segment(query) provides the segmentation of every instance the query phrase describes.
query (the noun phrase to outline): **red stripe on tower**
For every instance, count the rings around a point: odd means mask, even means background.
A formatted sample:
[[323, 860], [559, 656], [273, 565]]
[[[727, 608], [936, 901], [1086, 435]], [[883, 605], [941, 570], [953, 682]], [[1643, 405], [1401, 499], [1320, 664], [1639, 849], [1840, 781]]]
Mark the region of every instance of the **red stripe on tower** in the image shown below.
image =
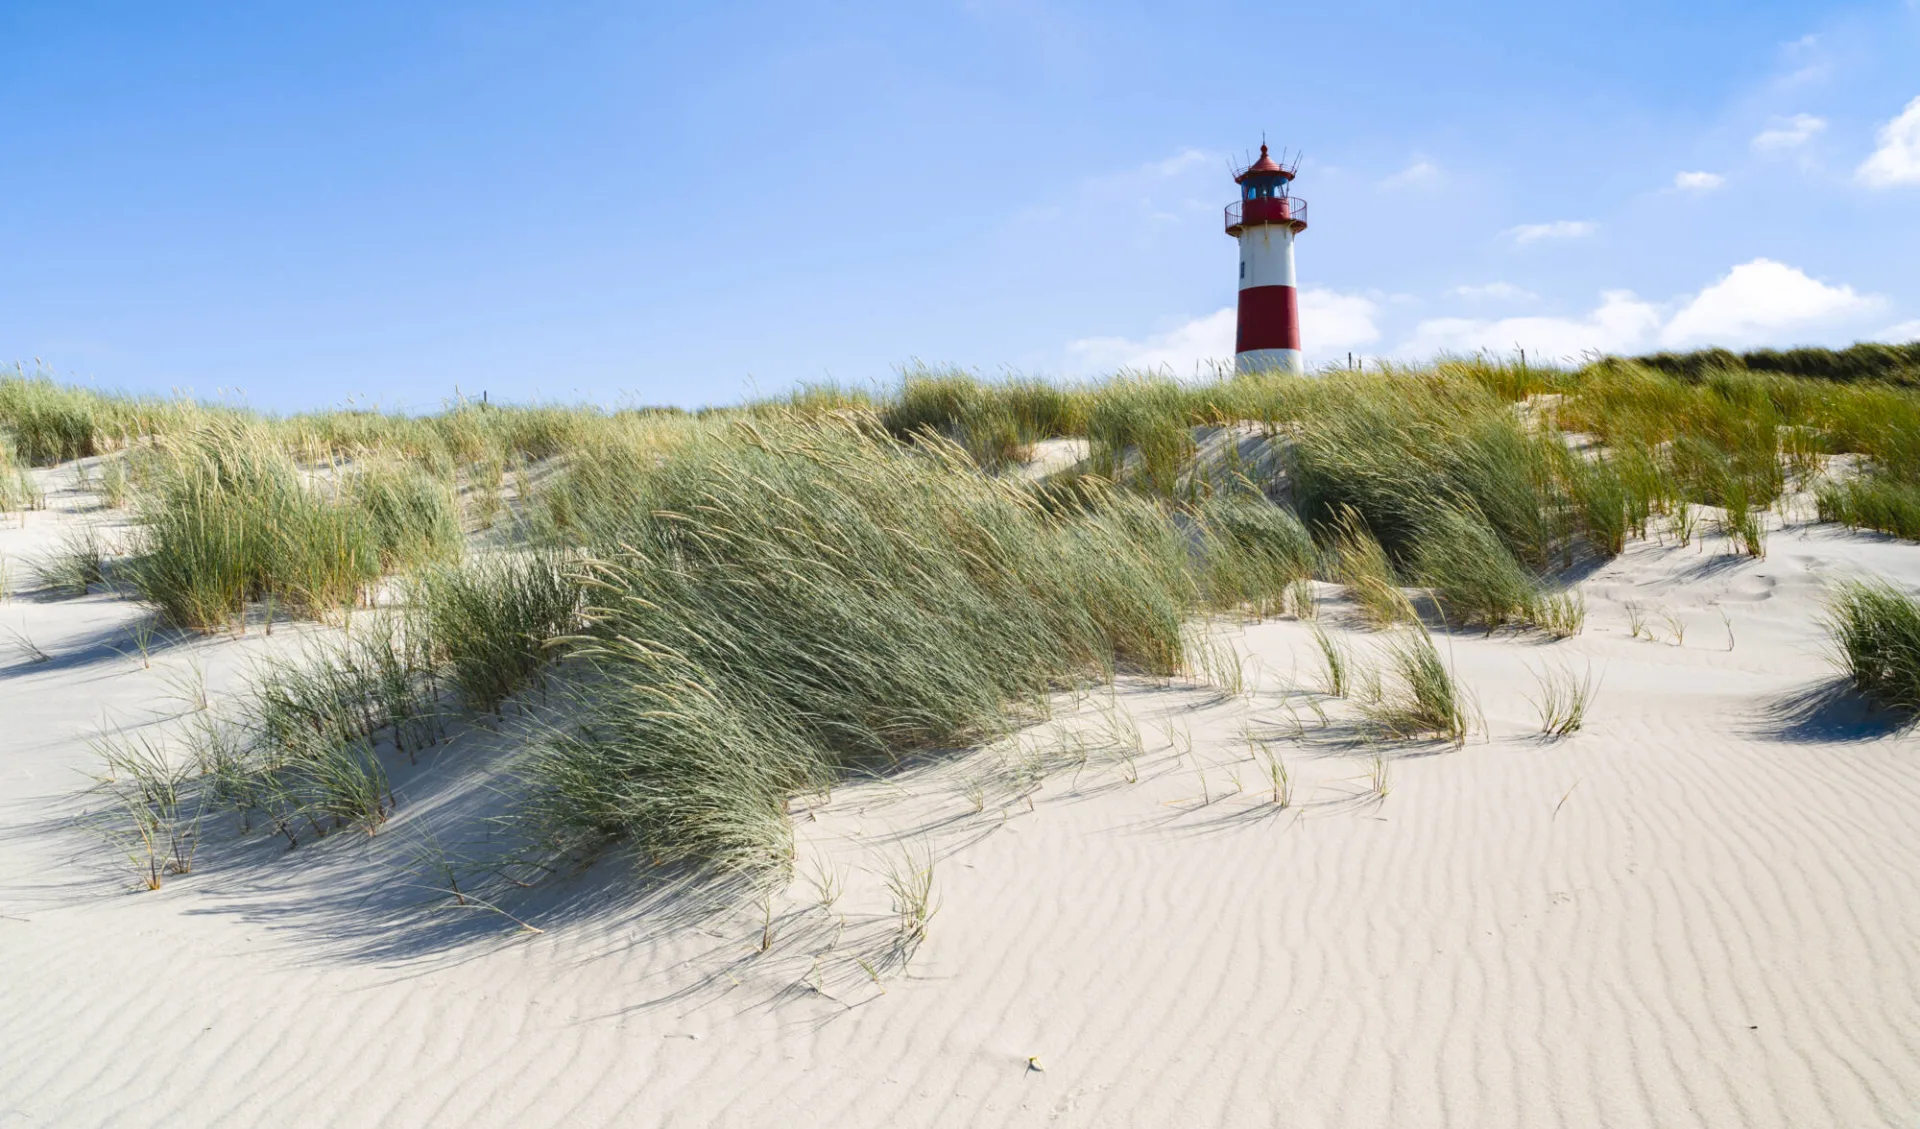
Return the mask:
[[1301, 346], [1298, 316], [1297, 289], [1292, 286], [1257, 286], [1239, 290], [1236, 353], [1270, 349], [1300, 350]]

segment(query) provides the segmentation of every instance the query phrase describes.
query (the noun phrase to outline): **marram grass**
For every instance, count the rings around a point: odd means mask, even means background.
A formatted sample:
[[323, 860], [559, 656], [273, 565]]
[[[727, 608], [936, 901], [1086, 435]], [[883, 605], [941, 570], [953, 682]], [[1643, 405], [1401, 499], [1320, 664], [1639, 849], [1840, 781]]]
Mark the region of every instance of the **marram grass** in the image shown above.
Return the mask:
[[1857, 690], [1887, 707], [1906, 712], [1920, 711], [1920, 601], [1880, 579], [1860, 579], [1841, 582], [1830, 595], [1826, 624], [1834, 651], [1834, 660]]
[[238, 620], [249, 603], [271, 599], [278, 607], [313, 616], [353, 605], [386, 571], [456, 557], [461, 545], [449, 490], [416, 468], [391, 464], [333, 467], [318, 475], [306, 474], [270, 436], [246, 426], [216, 425], [164, 441], [144, 468], [148, 481], [135, 502], [140, 534], [129, 574], [135, 589], [173, 624], [198, 630], [216, 629]]
[[557, 838], [629, 841], [653, 859], [737, 866], [783, 865], [792, 850], [785, 805], [797, 793], [825, 790], [850, 768], [884, 766], [908, 750], [968, 746], [1045, 713], [1050, 694], [1125, 667], [1171, 676], [1182, 664], [1181, 619], [1193, 602], [1180, 535], [1152, 504], [1116, 493], [1073, 515], [1050, 515], [1019, 487], [971, 471], [961, 449], [924, 441], [912, 449], [855, 423], [812, 428], [747, 424], [698, 440], [637, 481], [618, 549], [587, 562], [586, 630], [576, 653], [594, 669], [573, 725], [542, 747], [526, 769], [535, 813]]
[[[1044, 713], [1052, 694], [1131, 668], [1167, 677], [1191, 666], [1181, 627], [1200, 611], [1307, 614], [1313, 577], [1339, 578], [1382, 625], [1412, 617], [1403, 584], [1431, 592], [1446, 622], [1578, 631], [1585, 605], [1551, 586], [1558, 571], [1714, 508], [1726, 513], [1732, 551], [1763, 552], [1766, 507], [1848, 455], [1851, 475], [1822, 495], [1824, 517], [1914, 537], [1906, 494], [1920, 487], [1920, 394], [1901, 388], [1709, 368], [1678, 377], [1617, 360], [1568, 371], [1478, 357], [1380, 373], [1240, 377], [1190, 385], [1144, 376], [1066, 387], [917, 369], [891, 389], [813, 388], [781, 401], [697, 413], [453, 405], [426, 418], [353, 410], [272, 419], [214, 405], [102, 395], [16, 372], [0, 376], [0, 495], [10, 468], [104, 452], [138, 529], [124, 575], [169, 621], [208, 630], [236, 622], [254, 601], [316, 617], [366, 601], [378, 585], [405, 605], [386, 647], [340, 650], [260, 686], [255, 709], [205, 753], [232, 805], [296, 842], [341, 825], [377, 831], [393, 809], [389, 772], [451, 717], [499, 712], [518, 699], [548, 733], [522, 764], [525, 826], [548, 843], [582, 848], [625, 840], [649, 858], [752, 868], [786, 863], [788, 802], [864, 769], [993, 737]], [[1417, 627], [1391, 637], [1381, 670], [1328, 646], [1330, 688], [1363, 699], [1381, 736], [1464, 739], [1475, 711], [1430, 637]], [[1857, 684], [1902, 702], [1901, 608], [1879, 595], [1837, 601], [1834, 624]], [[1225, 425], [1271, 442], [1273, 458], [1217, 476], [1195, 473], [1196, 429]], [[1087, 463], [1036, 483], [1016, 464], [1033, 442], [1065, 434], [1089, 439]], [[505, 524], [465, 561], [453, 489], [467, 482], [473, 516]], [[514, 468], [512, 505], [498, 490], [502, 468]]]

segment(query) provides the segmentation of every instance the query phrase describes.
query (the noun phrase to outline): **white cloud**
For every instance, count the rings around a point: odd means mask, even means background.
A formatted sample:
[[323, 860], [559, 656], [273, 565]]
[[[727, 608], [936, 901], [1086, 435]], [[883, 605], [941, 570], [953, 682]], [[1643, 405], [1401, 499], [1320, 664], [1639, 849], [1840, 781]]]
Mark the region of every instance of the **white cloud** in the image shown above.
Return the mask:
[[1758, 152], [1777, 152], [1799, 147], [1824, 130], [1827, 124], [1825, 120], [1809, 114], [1801, 113], [1782, 119], [1777, 119], [1778, 124], [1761, 132], [1752, 139], [1751, 147]]
[[1658, 306], [1641, 300], [1628, 290], [1603, 293], [1601, 306], [1583, 318], [1519, 317], [1496, 319], [1443, 318], [1424, 320], [1398, 352], [1408, 356], [1425, 358], [1441, 352], [1472, 352], [1485, 349], [1503, 353], [1520, 347], [1540, 357], [1572, 357], [1589, 350], [1612, 352], [1632, 351], [1651, 338], [1660, 325], [1661, 315]]
[[[1122, 369], [1155, 370], [1181, 378], [1212, 375], [1217, 367], [1230, 365], [1235, 351], [1236, 307], [1228, 307], [1188, 321], [1169, 331], [1137, 339], [1114, 336], [1079, 339], [1067, 344], [1072, 369], [1084, 372], [1110, 372]], [[1370, 344], [1382, 336], [1377, 321], [1380, 306], [1370, 297], [1315, 287], [1299, 291], [1303, 344], [1310, 360], [1332, 357], [1348, 349]]]
[[[1538, 358], [1573, 358], [1590, 351], [1621, 353], [1712, 345], [1739, 347], [1793, 344], [1809, 340], [1804, 334], [1829, 332], [1883, 309], [1884, 300], [1846, 286], [1825, 283], [1781, 262], [1760, 258], [1741, 264], [1698, 292], [1669, 303], [1654, 303], [1624, 289], [1604, 292], [1597, 307], [1582, 316], [1444, 317], [1421, 320], [1393, 354], [1421, 360], [1443, 352], [1468, 353], [1485, 349], [1503, 354], [1519, 347]], [[1135, 339], [1117, 336], [1080, 339], [1066, 346], [1073, 372], [1103, 373], [1125, 368], [1158, 370], [1181, 378], [1207, 376], [1232, 362], [1236, 309], [1228, 306], [1161, 333]], [[1309, 366], [1342, 359], [1344, 352], [1373, 345], [1382, 339], [1383, 295], [1346, 293], [1318, 287], [1300, 290], [1302, 336]], [[1449, 293], [1466, 300], [1533, 298], [1525, 291], [1502, 282], [1453, 288]], [[1920, 339], [1920, 319], [1889, 327], [1873, 337], [1885, 341]]]
[[1920, 97], [1916, 97], [1894, 118], [1880, 127], [1877, 133], [1878, 148], [1857, 168], [1856, 176], [1862, 183], [1874, 187], [1889, 187], [1899, 185], [1920, 185]]
[[1725, 185], [1725, 178], [1718, 174], [1702, 171], [1691, 172], [1683, 171], [1676, 174], [1673, 185], [1675, 190], [1700, 194], [1705, 194], [1716, 190]]
[[[1792, 267], [1767, 259], [1756, 259], [1738, 266], [1698, 293], [1669, 306], [1651, 302], [1625, 290], [1605, 292], [1598, 307], [1582, 317], [1531, 316], [1494, 319], [1451, 317], [1424, 320], [1395, 352], [1411, 358], [1425, 358], [1441, 352], [1509, 351], [1519, 347], [1541, 357], [1570, 358], [1590, 350], [1629, 354], [1654, 348], [1711, 345], [1745, 346], [1793, 343], [1797, 334], [1839, 325], [1882, 308], [1884, 302], [1876, 296], [1859, 294], [1849, 286], [1825, 284]], [[1920, 321], [1890, 328], [1882, 337], [1904, 330], [1920, 331]]]
[[1335, 353], [1373, 343], [1382, 336], [1377, 321], [1380, 311], [1378, 304], [1372, 298], [1355, 294], [1344, 294], [1327, 288], [1310, 287], [1300, 291], [1300, 316], [1304, 351], [1311, 357], [1330, 357]]
[[1538, 295], [1512, 284], [1502, 281], [1496, 281], [1488, 284], [1455, 286], [1448, 291], [1450, 295], [1473, 301], [1529, 302], [1538, 300]]
[[1592, 235], [1598, 230], [1598, 223], [1588, 220], [1561, 220], [1552, 222], [1518, 225], [1502, 233], [1518, 244], [1525, 245], [1545, 240], [1573, 239]]
[[1382, 179], [1379, 183], [1382, 188], [1404, 188], [1432, 186], [1444, 179], [1444, 173], [1437, 165], [1423, 158], [1416, 158], [1413, 162], [1400, 171]]
[[1873, 311], [1883, 303], [1877, 297], [1857, 294], [1850, 286], [1827, 286], [1797, 269], [1773, 260], [1759, 258], [1733, 268], [1726, 276], [1701, 291], [1669, 320], [1660, 333], [1661, 344], [1671, 346], [1702, 344], [1756, 344], [1777, 339], [1778, 333], [1814, 326]]
[[1077, 370], [1107, 372], [1123, 369], [1146, 369], [1169, 372], [1179, 377], [1211, 374], [1212, 367], [1231, 359], [1235, 350], [1236, 308], [1228, 307], [1188, 321], [1170, 331], [1138, 339], [1113, 336], [1078, 339], [1066, 346]]

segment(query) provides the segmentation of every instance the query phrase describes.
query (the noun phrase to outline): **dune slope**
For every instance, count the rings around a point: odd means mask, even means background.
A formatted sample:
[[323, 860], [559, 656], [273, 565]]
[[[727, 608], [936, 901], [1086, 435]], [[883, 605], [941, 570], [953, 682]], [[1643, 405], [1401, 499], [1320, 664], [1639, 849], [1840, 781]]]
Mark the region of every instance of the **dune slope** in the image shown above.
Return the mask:
[[[0, 602], [0, 622], [46, 654], [0, 657], [0, 1126], [296, 1122], [303, 1125], [821, 1125], [1779, 1126], [1908, 1124], [1920, 1105], [1920, 744], [1835, 689], [1818, 621], [1823, 580], [1865, 569], [1920, 587], [1920, 547], [1813, 526], [1775, 532], [1765, 561], [1641, 543], [1581, 582], [1592, 612], [1585, 634], [1563, 643], [1463, 633], [1441, 641], [1486, 721], [1466, 747], [1394, 746], [1378, 768], [1353, 740], [1352, 706], [1317, 694], [1317, 655], [1305, 624], [1280, 620], [1225, 631], [1247, 661], [1245, 687], [1126, 684], [1009, 743], [849, 787], [795, 816], [802, 846], [791, 888], [717, 907], [674, 891], [634, 897], [631, 859], [610, 859], [508, 908], [544, 933], [478, 908], [392, 916], [385, 906], [446, 904], [404, 865], [410, 822], [485, 768], [514, 734], [480, 735], [406, 778], [401, 815], [377, 838], [337, 835], [295, 854], [214, 828], [203, 865], [150, 893], [77, 818], [99, 728], [178, 724], [183, 688], [202, 676], [213, 697], [239, 686], [252, 654], [297, 646], [301, 631], [177, 642], [143, 662], [126, 645], [138, 608], [107, 596]], [[1585, 730], [1562, 742], [1536, 739], [1534, 671], [1591, 668], [1600, 688]], [[923, 942], [903, 946], [886, 876], [932, 860], [932, 914]], [[87, 517], [57, 508], [0, 529], [0, 553], [19, 563]], [[1293, 770], [1296, 802], [1282, 811], [1251, 748], [1264, 743]], [[1327, 603], [1324, 621], [1363, 658], [1382, 644]], [[1628, 636], [1628, 604], [1642, 607], [1655, 640]]]

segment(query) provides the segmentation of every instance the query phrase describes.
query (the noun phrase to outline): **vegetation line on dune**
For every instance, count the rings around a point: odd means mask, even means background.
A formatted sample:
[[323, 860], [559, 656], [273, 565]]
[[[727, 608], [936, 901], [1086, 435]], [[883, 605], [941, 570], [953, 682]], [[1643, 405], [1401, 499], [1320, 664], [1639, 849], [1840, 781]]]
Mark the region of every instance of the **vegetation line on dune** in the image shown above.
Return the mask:
[[[1631, 539], [1719, 530], [1722, 552], [1764, 555], [1770, 510], [1795, 491], [1815, 494], [1823, 520], [1920, 536], [1920, 396], [1892, 379], [1802, 379], [1753, 361], [1691, 368], [1605, 359], [1572, 371], [1480, 357], [1309, 379], [1258, 373], [1189, 386], [1143, 374], [1070, 387], [917, 368], [884, 393], [815, 385], [785, 399], [702, 413], [454, 405], [433, 417], [338, 411], [271, 419], [228, 407], [85, 392], [18, 371], [0, 374], [0, 508], [34, 505], [35, 466], [84, 460], [78, 486], [133, 519], [128, 544], [74, 543], [35, 570], [49, 593], [124, 584], [170, 624], [207, 632], [241, 627], [260, 612], [323, 619], [377, 606], [340, 644], [263, 678], [242, 715], [192, 738], [189, 759], [219, 805], [294, 846], [341, 827], [377, 833], [394, 811], [393, 767], [451, 726], [533, 710], [540, 735], [517, 766], [515, 834], [551, 855], [586, 855], [619, 841], [651, 861], [759, 871], [791, 862], [790, 801], [914, 753], [988, 741], [1045, 714], [1053, 695], [1134, 671], [1243, 689], [1239, 663], [1183, 626], [1198, 615], [1314, 618], [1331, 583], [1386, 640], [1376, 668], [1315, 627], [1329, 693], [1356, 697], [1378, 737], [1462, 742], [1479, 721], [1428, 625], [1577, 635], [1587, 607], [1563, 579], [1574, 566], [1620, 553]], [[1901, 604], [1864, 587], [1838, 596], [1832, 619], [1856, 685], [1901, 704]], [[1542, 683], [1542, 730], [1561, 737], [1578, 729], [1590, 686], [1552, 674]], [[1027, 463], [1036, 443], [1083, 438], [1085, 459], [1044, 472]]]

